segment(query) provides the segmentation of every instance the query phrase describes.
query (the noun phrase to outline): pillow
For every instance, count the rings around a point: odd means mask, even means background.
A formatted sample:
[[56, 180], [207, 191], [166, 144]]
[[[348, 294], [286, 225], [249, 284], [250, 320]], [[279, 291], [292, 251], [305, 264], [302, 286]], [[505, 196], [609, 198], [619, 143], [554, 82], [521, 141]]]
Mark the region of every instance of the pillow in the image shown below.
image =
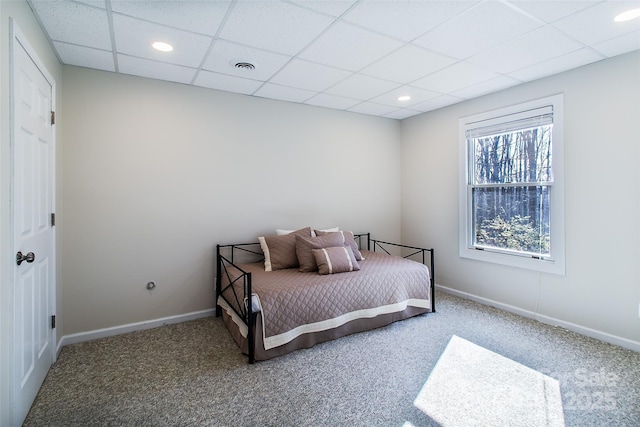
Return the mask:
[[310, 237], [299, 235], [296, 236], [296, 253], [300, 268], [298, 269], [302, 272], [309, 272], [316, 271], [317, 267], [312, 250], [317, 249], [336, 246], [345, 246], [345, 240], [343, 234], [338, 232], [328, 233], [326, 235], [317, 237]]
[[332, 247], [312, 250], [313, 255], [318, 267], [319, 274], [323, 275], [360, 270], [360, 267], [354, 256], [353, 251], [347, 246], [340, 247]]
[[[296, 231], [298, 231], [294, 229], [276, 229], [276, 235], [281, 236], [279, 235], [284, 235], [292, 233]], [[310, 235], [313, 235], [313, 231], [312, 232], [311, 230]]]
[[[350, 231], [338, 231], [343, 234], [345, 239], [345, 245], [351, 247], [352, 250], [357, 261], [361, 261], [365, 259], [359, 250], [357, 242], [355, 241], [354, 234]], [[315, 230], [315, 234], [318, 236], [322, 236], [326, 234], [323, 230]]]
[[[276, 235], [284, 235], [289, 234], [297, 230], [285, 229], [276, 229]], [[339, 231], [339, 227], [333, 227], [335, 228], [323, 229], [319, 231], [328, 232], [335, 232]], [[311, 230], [310, 235], [314, 237], [316, 236], [314, 230]]]
[[310, 236], [311, 231], [310, 226], [285, 235], [276, 235], [261, 237], [258, 238], [261, 247], [265, 257], [265, 271], [274, 271], [282, 269], [297, 267], [298, 263], [296, 252], [296, 236]]
[[327, 233], [332, 232], [337, 232], [339, 231], [339, 227], [335, 227], [331, 228], [318, 230], [314, 230], [312, 229], [311, 233], [313, 237], [317, 236], [316, 231], [319, 231]]

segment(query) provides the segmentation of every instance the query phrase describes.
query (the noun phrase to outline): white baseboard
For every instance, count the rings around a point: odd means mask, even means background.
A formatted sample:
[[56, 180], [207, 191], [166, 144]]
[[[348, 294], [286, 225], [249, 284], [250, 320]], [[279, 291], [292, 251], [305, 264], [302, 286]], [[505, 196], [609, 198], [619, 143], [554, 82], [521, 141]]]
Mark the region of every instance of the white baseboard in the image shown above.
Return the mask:
[[[506, 304], [436, 284], [437, 290], [467, 299], [542, 322], [549, 325], [561, 327], [571, 331], [638, 352], [640, 352], [640, 342], [638, 342], [572, 323], [564, 321]], [[209, 317], [215, 315], [215, 309], [206, 310], [124, 325], [62, 336], [55, 353], [59, 354], [62, 348], [67, 345], [142, 330], [198, 319], [204, 317]]]
[[[436, 285], [437, 290], [477, 302], [481, 304], [490, 306], [525, 317], [533, 319], [549, 325], [560, 327], [580, 334], [635, 351], [640, 353], [640, 342], [631, 340], [569, 322], [554, 318], [506, 304], [450, 288], [440, 285]], [[436, 301], [436, 311], [437, 309], [437, 299]]]
[[214, 308], [205, 310], [151, 320], [112, 327], [67, 335], [63, 336], [59, 342], [56, 350], [58, 355], [64, 346], [68, 345], [116, 335], [168, 325], [212, 316], [216, 313]]

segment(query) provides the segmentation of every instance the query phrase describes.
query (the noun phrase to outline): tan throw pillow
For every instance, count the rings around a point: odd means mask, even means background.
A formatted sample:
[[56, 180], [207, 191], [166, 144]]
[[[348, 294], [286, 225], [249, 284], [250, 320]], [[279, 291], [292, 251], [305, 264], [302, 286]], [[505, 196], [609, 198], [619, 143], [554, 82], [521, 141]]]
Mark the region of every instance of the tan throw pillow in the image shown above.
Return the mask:
[[312, 235], [313, 237], [317, 236], [316, 231], [321, 231], [326, 233], [331, 232], [335, 232], [339, 231], [339, 227], [332, 227], [334, 228], [330, 228], [318, 230], [312, 230]]
[[[345, 239], [345, 244], [351, 248], [357, 261], [361, 261], [365, 259], [359, 250], [358, 245], [354, 237], [354, 233], [350, 231], [338, 231], [343, 234]], [[322, 236], [328, 234], [321, 230], [314, 230], [317, 236]]]
[[328, 247], [337, 246], [344, 246], [345, 244], [344, 236], [339, 232], [332, 232], [323, 236], [311, 237], [300, 235], [296, 235], [296, 252], [301, 272], [309, 272], [316, 271], [317, 267], [312, 250]]
[[289, 234], [279, 236], [275, 235], [260, 237], [258, 239], [265, 257], [265, 271], [274, 271], [282, 269], [297, 267], [298, 263], [296, 252], [296, 236], [311, 236], [311, 231], [310, 227], [294, 231]]
[[355, 271], [360, 269], [360, 267], [354, 256], [353, 251], [347, 246], [343, 246], [341, 247], [332, 247], [312, 250], [316, 262], [318, 266], [319, 274], [323, 275]]

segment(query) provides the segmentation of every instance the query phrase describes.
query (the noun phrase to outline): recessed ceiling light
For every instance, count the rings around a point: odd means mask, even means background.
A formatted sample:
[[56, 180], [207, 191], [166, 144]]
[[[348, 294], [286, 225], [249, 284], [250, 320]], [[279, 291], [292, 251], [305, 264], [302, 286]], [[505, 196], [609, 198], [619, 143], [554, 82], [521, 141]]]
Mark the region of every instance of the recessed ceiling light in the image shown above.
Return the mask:
[[405, 96], [400, 96], [396, 99], [399, 101], [407, 101], [411, 99], [411, 96], [407, 95], [403, 95]]
[[615, 22], [623, 22], [631, 20], [640, 17], [640, 8], [635, 8], [637, 9], [632, 9], [622, 13], [616, 16], [614, 19]]
[[157, 41], [153, 43], [152, 42], [152, 47], [157, 50], [163, 52], [169, 52], [173, 51], [173, 46], [169, 44], [164, 42]]

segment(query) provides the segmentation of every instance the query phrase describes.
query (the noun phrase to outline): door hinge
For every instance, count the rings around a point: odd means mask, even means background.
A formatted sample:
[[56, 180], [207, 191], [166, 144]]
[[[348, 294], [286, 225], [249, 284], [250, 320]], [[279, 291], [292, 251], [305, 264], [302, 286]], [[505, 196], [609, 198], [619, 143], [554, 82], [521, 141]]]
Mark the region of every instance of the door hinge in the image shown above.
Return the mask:
[[57, 316], [53, 315], [51, 317], [51, 328], [54, 329], [56, 328], [56, 317]]
[[56, 225], [56, 222], [55, 213], [51, 213], [51, 225], [52, 227]]
[[55, 111], [51, 111], [51, 125], [54, 125], [55, 123]]

